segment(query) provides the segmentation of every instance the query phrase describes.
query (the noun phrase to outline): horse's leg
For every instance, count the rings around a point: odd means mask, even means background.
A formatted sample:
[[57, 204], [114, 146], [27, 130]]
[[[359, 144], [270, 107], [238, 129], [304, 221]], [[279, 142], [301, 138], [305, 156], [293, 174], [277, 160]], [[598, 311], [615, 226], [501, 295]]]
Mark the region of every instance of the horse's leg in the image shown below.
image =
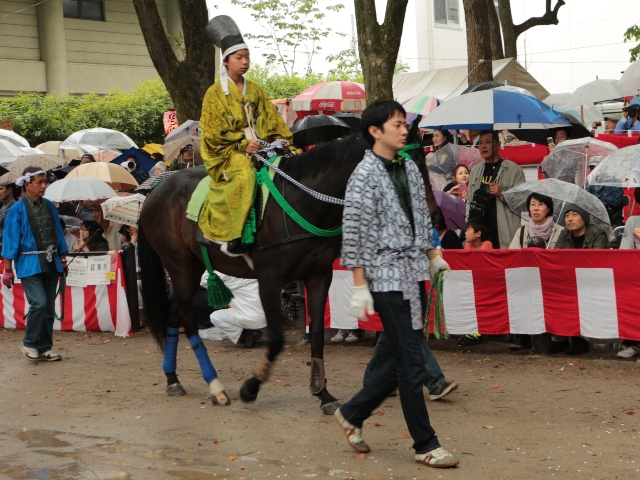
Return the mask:
[[171, 396], [181, 396], [186, 394], [186, 392], [180, 383], [176, 374], [177, 364], [177, 351], [179, 340], [179, 328], [167, 327], [164, 354], [162, 367], [167, 379], [166, 393]]
[[283, 347], [284, 341], [284, 337], [282, 329], [281, 306], [281, 294], [282, 278], [273, 272], [269, 272], [268, 276], [259, 275], [259, 285], [260, 297], [267, 321], [268, 339], [268, 347], [267, 356], [262, 358], [252, 371], [253, 375], [243, 383], [240, 392], [241, 399], [246, 402], [251, 402], [256, 400], [258, 394], [262, 383], [268, 380], [273, 363]]
[[207, 349], [198, 333], [196, 333], [189, 336], [189, 341], [193, 351], [198, 361], [204, 381], [209, 385], [211, 402], [215, 405], [229, 405], [231, 402], [218, 377], [217, 371], [213, 365], [208, 354]]
[[310, 389], [312, 394], [319, 397], [321, 401], [321, 409], [325, 415], [332, 415], [340, 405], [335, 397], [330, 394], [326, 387], [326, 383], [323, 354], [324, 342], [324, 315], [329, 288], [332, 280], [332, 269], [327, 269], [319, 272], [305, 282], [308, 296], [308, 305], [310, 320], [310, 333], [309, 335], [311, 347], [311, 366]]

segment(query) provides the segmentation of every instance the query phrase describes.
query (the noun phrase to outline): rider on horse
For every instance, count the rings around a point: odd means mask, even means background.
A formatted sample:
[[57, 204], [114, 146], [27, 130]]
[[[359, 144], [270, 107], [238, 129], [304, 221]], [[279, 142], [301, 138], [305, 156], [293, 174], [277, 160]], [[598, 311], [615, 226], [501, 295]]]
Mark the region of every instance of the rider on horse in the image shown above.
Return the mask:
[[209, 88], [204, 98], [200, 123], [202, 131], [201, 153], [204, 165], [211, 178], [209, 195], [203, 205], [198, 224], [207, 239], [220, 243], [227, 242], [222, 248], [230, 253], [245, 253], [251, 245], [242, 241], [243, 229], [253, 201], [256, 177], [250, 156], [260, 150], [258, 139], [270, 141], [278, 139], [291, 140], [292, 134], [274, 106], [260, 87], [243, 78], [250, 66], [249, 51], [235, 22], [229, 16], [218, 16], [210, 22], [208, 29], [216, 45], [221, 49], [223, 61], [220, 70], [220, 80]]

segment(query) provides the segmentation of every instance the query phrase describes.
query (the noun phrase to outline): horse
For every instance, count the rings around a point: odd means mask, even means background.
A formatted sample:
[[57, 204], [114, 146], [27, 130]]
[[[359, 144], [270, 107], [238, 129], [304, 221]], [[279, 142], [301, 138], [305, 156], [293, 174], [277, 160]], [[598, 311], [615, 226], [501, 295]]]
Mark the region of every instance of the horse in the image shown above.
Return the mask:
[[[179, 335], [178, 328], [183, 327], [200, 365], [205, 382], [209, 384], [212, 403], [225, 405], [230, 403], [199, 336], [192, 301], [205, 268], [200, 244], [196, 241], [197, 223], [186, 218], [186, 208], [195, 187], [207, 174], [204, 168], [190, 168], [176, 173], [165, 179], [150, 192], [140, 212], [138, 250], [142, 281], [142, 294], [148, 325], [157, 343], [164, 352], [163, 369], [167, 379], [166, 393], [170, 395], [186, 394], [176, 375], [176, 355]], [[283, 347], [284, 339], [281, 318], [281, 287], [288, 282], [302, 280], [307, 290], [310, 322], [311, 367], [310, 390], [320, 400], [323, 413], [330, 416], [339, 406], [337, 399], [330, 394], [326, 385], [323, 356], [324, 338], [324, 311], [332, 276], [332, 263], [339, 256], [341, 236], [321, 237], [311, 235], [290, 219], [270, 195], [250, 256], [254, 269], [243, 257], [232, 257], [220, 251], [217, 246], [206, 246], [213, 269], [232, 276], [258, 279], [260, 297], [267, 321], [268, 347], [266, 354], [254, 367], [251, 377], [245, 380], [240, 391], [241, 400], [247, 402], [256, 400], [261, 384], [268, 379], [273, 363]], [[342, 139], [320, 145], [308, 152], [283, 158], [278, 168], [307, 187], [330, 196], [344, 198], [348, 179], [369, 147], [361, 134], [353, 134]], [[276, 174], [274, 182], [280, 192], [303, 218], [321, 229], [333, 229], [342, 224], [342, 205], [320, 202]], [[419, 143], [416, 120], [410, 129], [407, 142], [417, 142], [409, 153], [419, 168], [424, 179], [430, 213], [437, 208], [430, 184], [423, 150]], [[174, 292], [171, 300], [167, 292], [165, 268], [169, 275]]]

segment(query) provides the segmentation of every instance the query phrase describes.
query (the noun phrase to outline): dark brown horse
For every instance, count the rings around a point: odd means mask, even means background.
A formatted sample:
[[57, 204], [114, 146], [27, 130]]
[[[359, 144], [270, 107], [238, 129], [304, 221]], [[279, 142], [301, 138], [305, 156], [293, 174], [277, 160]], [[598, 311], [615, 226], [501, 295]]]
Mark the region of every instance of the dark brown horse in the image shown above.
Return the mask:
[[[196, 240], [196, 223], [187, 219], [185, 213], [191, 194], [200, 180], [208, 174], [201, 168], [192, 168], [174, 174], [158, 185], [146, 199], [140, 216], [139, 251], [142, 276], [142, 291], [147, 320], [155, 338], [165, 353], [163, 366], [167, 379], [167, 394], [180, 395], [185, 393], [177, 378], [175, 355], [178, 339], [178, 328], [182, 325], [198, 359], [205, 380], [210, 386], [213, 403], [228, 404], [228, 399], [200, 339], [192, 305], [192, 301], [205, 268], [200, 247]], [[332, 262], [339, 256], [341, 237], [323, 238], [310, 235], [288, 217], [273, 199], [269, 198], [262, 223], [251, 256], [255, 270], [250, 269], [245, 259], [229, 257], [214, 247], [207, 248], [213, 268], [231, 276], [258, 279], [260, 296], [267, 320], [268, 338], [268, 353], [256, 366], [251, 377], [244, 382], [239, 395], [244, 402], [256, 400], [262, 382], [267, 380], [272, 364], [283, 347], [284, 341], [281, 312], [281, 288], [286, 282], [303, 280], [308, 294], [308, 309], [310, 318], [311, 372], [310, 389], [321, 401], [324, 414], [332, 414], [339, 404], [326, 388], [323, 357], [325, 304], [332, 278]], [[355, 134], [343, 139], [319, 146], [309, 152], [283, 159], [279, 168], [309, 188], [330, 196], [344, 198], [347, 181], [369, 146], [360, 136]], [[342, 206], [319, 201], [276, 175], [275, 184], [291, 205], [310, 223], [322, 229], [333, 229], [341, 224]], [[430, 186], [422, 147], [409, 152], [423, 174], [431, 212], [437, 207]], [[164, 268], [169, 273], [174, 290], [173, 298], [168, 299]], [[416, 141], [417, 121], [409, 132], [409, 142]]]

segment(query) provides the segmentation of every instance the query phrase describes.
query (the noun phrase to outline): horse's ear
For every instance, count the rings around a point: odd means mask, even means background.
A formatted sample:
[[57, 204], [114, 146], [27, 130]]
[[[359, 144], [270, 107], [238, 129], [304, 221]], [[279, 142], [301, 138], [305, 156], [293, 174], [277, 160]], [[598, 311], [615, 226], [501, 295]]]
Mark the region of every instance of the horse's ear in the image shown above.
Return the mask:
[[412, 123], [409, 130], [408, 137], [410, 139], [416, 139], [418, 136], [418, 126], [423, 116], [419, 115], [418, 115]]

